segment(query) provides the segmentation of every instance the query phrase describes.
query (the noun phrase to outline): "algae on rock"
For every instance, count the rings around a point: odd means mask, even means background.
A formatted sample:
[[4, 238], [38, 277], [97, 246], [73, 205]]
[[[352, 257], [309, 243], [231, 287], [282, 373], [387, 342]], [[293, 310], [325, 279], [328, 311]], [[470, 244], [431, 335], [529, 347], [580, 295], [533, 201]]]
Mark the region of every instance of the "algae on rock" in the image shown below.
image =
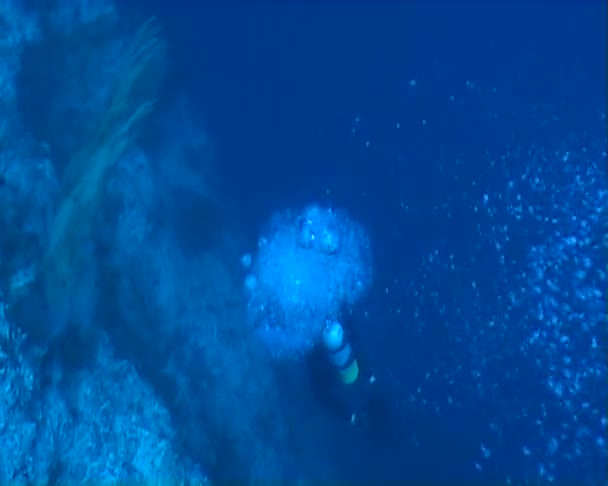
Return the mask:
[[101, 115], [91, 136], [81, 149], [71, 157], [62, 180], [62, 198], [50, 227], [50, 234], [38, 275], [47, 305], [52, 306], [61, 302], [70, 302], [80, 285], [80, 276], [91, 267], [90, 253], [93, 219], [100, 205], [109, 171], [134, 143], [146, 118], [154, 108], [156, 102], [155, 95], [158, 88], [165, 59], [165, 44], [161, 38], [159, 25], [153, 18], [142, 25], [131, 42], [119, 64], [116, 81], [110, 93], [109, 105]]

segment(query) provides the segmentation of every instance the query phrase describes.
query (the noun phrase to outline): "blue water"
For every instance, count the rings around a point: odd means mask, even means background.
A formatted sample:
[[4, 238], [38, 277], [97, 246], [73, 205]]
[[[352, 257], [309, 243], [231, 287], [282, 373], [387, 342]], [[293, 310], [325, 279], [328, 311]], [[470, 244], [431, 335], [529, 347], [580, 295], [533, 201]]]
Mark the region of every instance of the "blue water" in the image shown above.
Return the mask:
[[[555, 154], [569, 152], [583, 167], [594, 166], [598, 176], [580, 191], [605, 191], [605, 151], [606, 13], [602, 3], [468, 4], [317, 4], [291, 3], [231, 7], [158, 2], [155, 6], [175, 44], [176, 83], [187, 83], [194, 104], [204, 115], [217, 148], [227, 198], [233, 200], [252, 239], [270, 211], [317, 201], [349, 209], [369, 230], [374, 244], [375, 286], [359, 310], [365, 351], [392, 398], [398, 441], [388, 444], [345, 438], [339, 464], [344, 478], [404, 478], [420, 481], [492, 482], [542, 480], [599, 480], [605, 472], [605, 445], [595, 444], [602, 435], [600, 416], [581, 420], [589, 432], [572, 432], [573, 416], [588, 408], [562, 406], [546, 385], [547, 373], [561, 375], [560, 350], [551, 346], [562, 337], [547, 337], [547, 351], [539, 361], [521, 346], [538, 321], [530, 317], [536, 301], [529, 296], [531, 248], [539, 245], [548, 252], [542, 258], [556, 258], [555, 238], [569, 230], [528, 218], [518, 219], [508, 184], [526, 182], [521, 174], [539, 172], [546, 179], [545, 189], [522, 191], [527, 205], [547, 214], [587, 210], [569, 181]], [[606, 390], [601, 386], [577, 392], [570, 399], [587, 403], [601, 415]], [[552, 436], [560, 442], [559, 452], [546, 452]], [[582, 345], [569, 350], [574, 360], [587, 349]], [[559, 290], [557, 299], [571, 299], [571, 290]], [[597, 319], [601, 310], [593, 306], [583, 308]], [[590, 284], [603, 292], [601, 275]], [[605, 364], [593, 364], [605, 379]], [[560, 278], [571, 278], [557, 268], [557, 286]], [[599, 255], [591, 246], [577, 249]], [[577, 440], [585, 450], [577, 456]], [[493, 319], [493, 329], [482, 330]]]
[[[608, 333], [606, 314], [608, 211], [606, 116], [606, 7], [605, 3], [269, 2], [132, 1], [99, 18], [96, 3], [14, 2], [0, 8], [3, 21], [0, 106], [7, 122], [1, 126], [0, 223], [0, 377], [7, 392], [0, 401], [0, 480], [66, 482], [210, 477], [214, 482], [267, 480], [292, 484], [393, 480], [427, 484], [606, 484]], [[362, 373], [353, 387], [340, 385], [319, 341], [327, 320], [341, 320]], [[142, 76], [132, 72], [133, 60], [117, 65], [132, 32], [151, 14], [157, 18]], [[371, 426], [351, 425], [346, 409], [368, 403], [366, 378], [375, 376]], [[155, 110], [126, 130], [124, 120], [160, 86]], [[132, 102], [107, 110], [108, 97], [125, 102], [113, 81], [125, 73]], [[125, 141], [125, 150], [107, 150], [112, 140]], [[60, 243], [49, 253], [49, 234]]]

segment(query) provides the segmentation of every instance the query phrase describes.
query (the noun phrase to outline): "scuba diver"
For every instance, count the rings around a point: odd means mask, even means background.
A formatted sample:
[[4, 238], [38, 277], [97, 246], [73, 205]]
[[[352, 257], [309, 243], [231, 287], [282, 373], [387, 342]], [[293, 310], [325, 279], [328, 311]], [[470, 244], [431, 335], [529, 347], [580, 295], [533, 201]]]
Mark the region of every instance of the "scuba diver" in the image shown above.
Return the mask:
[[390, 425], [388, 399], [381, 390], [380, 384], [365, 362], [358, 358], [353, 347], [355, 341], [354, 327], [351, 322], [346, 322], [347, 327], [340, 321], [332, 319], [327, 321], [321, 340], [310, 355], [310, 364], [313, 392], [316, 398], [337, 417], [367, 434], [371, 439], [384, 439], [393, 432]]

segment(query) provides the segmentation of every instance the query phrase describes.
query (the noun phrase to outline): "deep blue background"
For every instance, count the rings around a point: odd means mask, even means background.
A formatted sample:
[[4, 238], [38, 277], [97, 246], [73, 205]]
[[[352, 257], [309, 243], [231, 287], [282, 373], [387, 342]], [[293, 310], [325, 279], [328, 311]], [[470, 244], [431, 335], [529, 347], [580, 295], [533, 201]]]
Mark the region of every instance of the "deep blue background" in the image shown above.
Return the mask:
[[[597, 104], [605, 89], [605, 18], [602, 3], [499, 3], [484, 6], [480, 3], [396, 3], [288, 2], [233, 3], [157, 2], [156, 11], [163, 17], [173, 41], [176, 84], [185, 85], [208, 122], [228, 184], [253, 231], [277, 206], [305, 202], [322, 197], [326, 188], [333, 190], [333, 201], [357, 211], [361, 192], [380, 196], [371, 203], [367, 199], [360, 211], [372, 213], [380, 233], [385, 233], [404, 193], [420, 208], [442, 188], [435, 187], [439, 144], [454, 157], [493, 143], [505, 144], [516, 127], [505, 126], [503, 131], [488, 134], [478, 119], [488, 109], [482, 104], [464, 120], [462, 110], [441, 114], [442, 125], [432, 131], [423, 129], [419, 122], [423, 117], [439, 118], [432, 110], [433, 97], [441, 98], [436, 110], [445, 110], [445, 96], [463, 94], [466, 79], [484, 87], [495, 86], [506, 98], [493, 101], [506, 110], [528, 110], [531, 104], [564, 102], [571, 112], [558, 114], [567, 119]], [[351, 136], [356, 115], [360, 115], [364, 136], [372, 139], [374, 151], [362, 150], [362, 138]], [[414, 97], [407, 88], [409, 79], [425, 79]], [[525, 143], [526, 130], [517, 129], [518, 142]], [[403, 130], [393, 130], [398, 120]], [[533, 141], [537, 133], [528, 134]]]
[[[397, 278], [416, 281], [420, 257], [448, 233], [461, 235], [453, 240], [454, 251], [469, 252], [475, 221], [446, 217], [429, 210], [444, 194], [466, 190], [467, 173], [462, 173], [463, 187], [455, 186], [453, 180], [441, 176], [439, 160], [464, 158], [472, 175], [484, 170], [480, 156], [484, 150], [501, 151], [509, 143], [525, 145], [543, 140], [552, 145], [568, 134], [586, 112], [605, 107], [606, 2], [554, 2], [440, 3], [288, 2], [234, 3], [155, 0], [145, 5], [162, 17], [172, 41], [175, 85], [186, 85], [195, 107], [203, 114], [217, 149], [227, 197], [234, 201], [252, 238], [262, 222], [276, 209], [321, 200], [347, 208], [369, 227], [375, 244], [377, 268], [376, 288], [367, 303], [389, 334], [399, 328], [379, 303], [383, 287]], [[480, 451], [477, 431], [484, 424], [484, 417], [445, 417], [440, 419], [419, 417], [407, 425], [429, 439], [419, 449], [374, 449], [378, 456], [369, 462], [369, 477], [379, 477], [379, 468], [390, 469], [397, 462], [406, 462], [423, 477], [432, 470], [439, 479], [468, 478], [473, 456]], [[518, 112], [543, 104], [553, 105], [565, 124], [553, 124], [550, 133], [544, 133], [536, 124], [512, 126]], [[496, 88], [496, 95], [483, 94], [471, 100], [466, 109], [445, 109], [448, 95], [465, 96], [467, 80], [483, 89]], [[415, 349], [388, 349], [386, 367], [398, 368], [400, 352], [415, 353]], [[406, 362], [418, 362], [422, 371], [433, 360], [427, 348]], [[483, 124], [490, 105], [504, 117], [504, 123]], [[415, 388], [416, 370], [402, 369], [405, 384]], [[413, 209], [405, 219], [399, 207], [403, 200]], [[441, 353], [441, 336], [433, 336], [434, 352]], [[424, 129], [419, 120], [434, 119], [433, 130]], [[414, 91], [407, 85], [412, 78], [420, 81]], [[440, 472], [429, 455], [434, 454], [442, 465]], [[471, 274], [480, 276], [485, 269], [470, 269]], [[488, 174], [487, 187], [493, 187], [492, 174]], [[415, 227], [415, 238], [404, 238]], [[518, 466], [505, 464], [506, 471]]]

